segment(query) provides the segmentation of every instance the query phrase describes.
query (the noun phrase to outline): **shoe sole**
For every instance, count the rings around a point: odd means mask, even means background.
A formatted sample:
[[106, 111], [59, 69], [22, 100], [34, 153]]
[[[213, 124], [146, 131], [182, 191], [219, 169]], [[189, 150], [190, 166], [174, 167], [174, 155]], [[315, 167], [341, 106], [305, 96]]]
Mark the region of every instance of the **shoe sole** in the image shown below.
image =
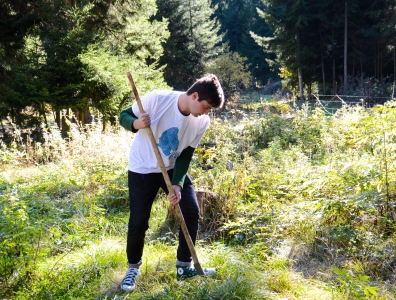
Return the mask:
[[128, 293], [132, 292], [135, 288], [136, 286], [136, 285], [131, 288], [124, 288], [121, 284], [120, 288], [124, 291]]

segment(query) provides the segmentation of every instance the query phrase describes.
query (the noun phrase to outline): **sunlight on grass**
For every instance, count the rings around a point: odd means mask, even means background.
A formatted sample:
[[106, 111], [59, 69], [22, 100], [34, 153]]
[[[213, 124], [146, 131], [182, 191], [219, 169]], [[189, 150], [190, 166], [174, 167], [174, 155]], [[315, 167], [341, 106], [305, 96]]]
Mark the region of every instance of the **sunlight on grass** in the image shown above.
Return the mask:
[[175, 265], [178, 225], [169, 215], [169, 206], [166, 194], [160, 194], [154, 203], [144, 253], [141, 274], [136, 290], [130, 294], [123, 293], [119, 286], [127, 268], [125, 250], [128, 216], [127, 159], [133, 135], [117, 127], [104, 133], [99, 123], [84, 131], [72, 128], [69, 139], [64, 139], [52, 128], [46, 139], [33, 150], [22, 144], [0, 149], [1, 165], [0, 184], [0, 297], [6, 299], [186, 299], [186, 295], [192, 299], [341, 299], [367, 299], [367, 293], [375, 300], [393, 299], [396, 292], [394, 258], [396, 248], [393, 201], [395, 196], [395, 151], [394, 126], [396, 113], [387, 107], [380, 107], [370, 110], [354, 107], [344, 107], [333, 117], [305, 106], [291, 117], [282, 114], [282, 103], [271, 103], [271, 109], [263, 109], [261, 113], [234, 110], [213, 121], [191, 163], [190, 173], [197, 188], [204, 191], [201, 206], [200, 230], [196, 248], [202, 267], [216, 267], [216, 276], [177, 282]]

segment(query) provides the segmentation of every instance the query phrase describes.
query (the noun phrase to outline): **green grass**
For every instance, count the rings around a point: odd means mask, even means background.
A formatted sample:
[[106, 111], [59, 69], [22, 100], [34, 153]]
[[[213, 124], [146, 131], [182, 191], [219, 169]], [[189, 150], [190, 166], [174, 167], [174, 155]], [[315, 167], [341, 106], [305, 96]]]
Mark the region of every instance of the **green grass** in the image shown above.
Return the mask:
[[[126, 270], [125, 250], [128, 216], [127, 159], [132, 135], [117, 127], [102, 134], [100, 125], [83, 132], [73, 129], [69, 140], [59, 139], [55, 128], [47, 134], [52, 137], [32, 150], [28, 145], [15, 143], [12, 147], [0, 146], [0, 297], [6, 299], [335, 299], [393, 299], [396, 292], [394, 263], [396, 242], [396, 223], [393, 203], [396, 195], [395, 114], [393, 107], [381, 107], [371, 110], [345, 107], [332, 117], [319, 110], [288, 108], [288, 113], [284, 114], [284, 103], [262, 101], [251, 98], [253, 108], [235, 109], [228, 117], [214, 119], [202, 142], [206, 147], [196, 150], [190, 171], [196, 186], [212, 192], [210, 201], [205, 204], [197, 250], [202, 266], [217, 267], [217, 273], [214, 277], [198, 278], [184, 282], [176, 281], [175, 259], [177, 243], [177, 225], [169, 215], [166, 195], [160, 193], [153, 207], [138, 285], [134, 293], [126, 294], [118, 288]], [[249, 114], [252, 109], [261, 114]]]

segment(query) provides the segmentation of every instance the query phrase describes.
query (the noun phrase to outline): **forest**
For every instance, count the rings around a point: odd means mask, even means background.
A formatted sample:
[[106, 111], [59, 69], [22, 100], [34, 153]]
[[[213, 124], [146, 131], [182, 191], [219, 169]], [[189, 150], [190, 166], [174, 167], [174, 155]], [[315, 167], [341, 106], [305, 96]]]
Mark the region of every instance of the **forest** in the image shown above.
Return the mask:
[[[396, 2], [389, 0], [368, 1], [276, 0], [0, 0], [0, 299], [324, 299], [396, 299], [396, 104], [394, 95], [396, 67]], [[210, 113], [210, 126], [194, 153], [189, 172], [201, 198], [199, 234], [196, 249], [202, 264], [217, 267], [215, 277], [199, 277], [183, 282], [176, 281], [174, 265], [178, 225], [165, 193], [159, 193], [154, 204], [137, 289], [128, 295], [119, 288], [126, 269], [125, 248], [129, 211], [127, 175], [129, 149], [135, 134], [124, 130], [118, 123], [119, 112], [135, 101], [127, 76], [130, 70], [141, 95], [153, 89], [185, 90], [202, 74], [213, 73], [218, 76], [225, 92], [225, 106]]]
[[267, 89], [269, 94], [277, 90], [290, 90], [297, 99], [312, 99], [312, 94], [360, 96], [373, 104], [384, 102], [386, 97], [393, 97], [396, 66], [395, 3], [390, 0], [369, 1], [359, 0], [340, 1], [224, 0], [198, 0], [194, 1], [166, 0], [97, 0], [93, 1], [65, 0], [31, 1], [4, 0], [0, 4], [0, 118], [2, 122], [8, 117], [18, 125], [35, 125], [48, 122], [47, 114], [53, 114], [60, 128], [62, 110], [73, 111], [80, 122], [85, 120], [84, 114], [96, 109], [107, 121], [112, 119], [133, 100], [124, 72], [132, 70], [142, 94], [151, 89], [165, 87], [181, 90], [188, 88], [195, 79], [208, 72], [215, 72], [221, 80], [229, 100], [238, 89]]

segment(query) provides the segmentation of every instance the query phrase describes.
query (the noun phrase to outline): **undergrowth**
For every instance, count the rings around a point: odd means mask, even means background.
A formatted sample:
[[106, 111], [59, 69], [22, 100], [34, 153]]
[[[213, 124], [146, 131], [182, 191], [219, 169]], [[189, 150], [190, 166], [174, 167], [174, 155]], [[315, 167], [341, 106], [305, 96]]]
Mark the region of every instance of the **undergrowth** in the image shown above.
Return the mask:
[[126, 269], [125, 245], [128, 217], [128, 196], [126, 175], [129, 146], [133, 136], [117, 126], [102, 133], [103, 124], [98, 123], [82, 128], [72, 123], [68, 138], [62, 138], [57, 128], [43, 128], [43, 139], [39, 142], [23, 140], [16, 129], [13, 143], [9, 145], [0, 142], [0, 297], [11, 299], [186, 299], [186, 295], [192, 299], [393, 299], [396, 292], [396, 215], [395, 164], [396, 158], [395, 101], [370, 109], [359, 107], [344, 107], [330, 117], [319, 109], [285, 107], [285, 103], [278, 103], [258, 101], [262, 106], [249, 103], [249, 110], [233, 110], [222, 116], [212, 117], [211, 125], [194, 156], [190, 171], [197, 188], [206, 192], [207, 201], [203, 202], [197, 250], [202, 264], [215, 266], [218, 272], [214, 278], [199, 278], [186, 282], [176, 282], [175, 277], [176, 222], [172, 222], [165, 195], [160, 194], [155, 202], [137, 289], [130, 295], [125, 294], [118, 288]]

